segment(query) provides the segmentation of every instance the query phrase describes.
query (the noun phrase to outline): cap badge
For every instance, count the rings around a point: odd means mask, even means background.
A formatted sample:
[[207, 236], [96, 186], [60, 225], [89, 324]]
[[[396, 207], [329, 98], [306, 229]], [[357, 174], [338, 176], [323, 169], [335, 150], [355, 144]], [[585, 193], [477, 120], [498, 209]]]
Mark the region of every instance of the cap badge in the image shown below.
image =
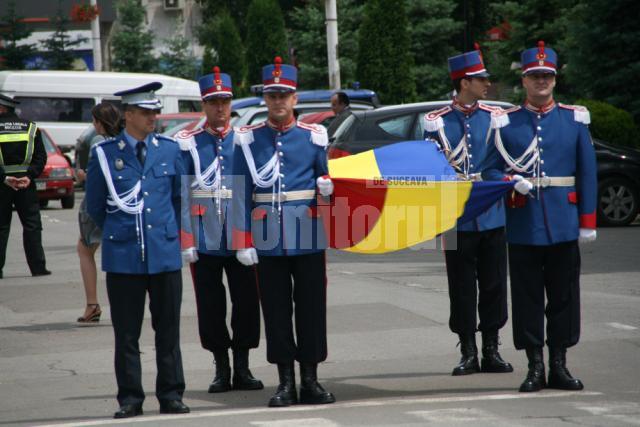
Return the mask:
[[217, 84], [219, 85], [216, 85], [216, 90], [220, 91], [222, 89], [221, 85]]

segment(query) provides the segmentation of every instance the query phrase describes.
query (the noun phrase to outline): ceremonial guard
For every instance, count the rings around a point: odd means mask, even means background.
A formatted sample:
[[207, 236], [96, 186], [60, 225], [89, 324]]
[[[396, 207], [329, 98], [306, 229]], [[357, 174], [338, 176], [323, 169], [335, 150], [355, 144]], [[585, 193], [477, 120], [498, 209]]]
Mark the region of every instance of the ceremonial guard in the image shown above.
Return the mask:
[[[528, 375], [519, 389], [523, 392], [537, 391], [545, 387], [578, 391], [584, 387], [581, 381], [572, 377], [566, 367], [566, 349], [578, 343], [580, 332], [580, 292], [579, 288], [580, 258], [578, 242], [595, 241], [597, 180], [595, 154], [588, 128], [590, 113], [583, 107], [559, 104], [554, 101], [553, 92], [556, 81], [557, 54], [540, 40], [537, 47], [522, 52], [522, 83], [526, 91], [525, 103], [494, 116], [492, 126], [495, 130], [485, 161], [481, 166], [483, 179], [516, 181], [515, 190], [507, 200], [506, 220], [512, 295], [512, 310], [514, 341], [516, 349], [525, 349], [529, 362]], [[547, 319], [546, 342], [549, 348], [549, 373], [547, 384], [542, 350], [545, 342], [545, 314]]]
[[[181, 237], [183, 258], [192, 264], [197, 307], [199, 332], [202, 346], [213, 353], [216, 366], [215, 376], [208, 389], [209, 393], [223, 392], [231, 390], [231, 372], [228, 350], [232, 348], [234, 365], [233, 388], [243, 390], [255, 390], [264, 388], [262, 382], [254, 378], [249, 369], [249, 349], [258, 347], [260, 336], [260, 311], [255, 269], [241, 264], [236, 258], [231, 246], [231, 226], [227, 218], [231, 217], [233, 148], [233, 131], [230, 125], [232, 90], [231, 78], [215, 67], [213, 73], [201, 77], [199, 81], [203, 107], [207, 120], [203, 126], [192, 131], [184, 131], [177, 135], [187, 176], [183, 179]], [[226, 294], [223, 282], [223, 270], [226, 274], [232, 305], [231, 327], [234, 335], [231, 339], [226, 323]]]
[[[472, 221], [457, 224], [456, 230], [445, 233], [444, 240], [450, 302], [450, 330], [459, 335], [462, 358], [452, 372], [453, 376], [484, 372], [513, 372], [512, 365], [503, 360], [498, 352], [499, 338], [498, 332], [505, 324], [508, 318], [507, 297], [505, 222], [503, 204], [501, 200]], [[487, 106], [479, 101], [486, 98], [487, 90], [490, 85], [489, 75], [485, 68], [480, 50], [476, 44], [476, 50], [452, 57], [448, 61], [450, 76], [457, 94], [451, 105], [425, 115], [425, 137], [436, 140], [461, 180], [476, 181], [481, 179], [478, 166], [486, 154], [486, 142], [489, 133], [492, 113], [500, 108]], [[478, 329], [482, 335], [482, 360], [478, 362], [475, 334]], [[477, 322], [476, 308], [481, 322]]]
[[120, 409], [114, 414], [114, 418], [125, 418], [143, 414], [142, 406], [145, 396], [142, 385], [139, 341], [145, 308], [145, 297], [149, 293], [151, 320], [155, 335], [156, 362], [157, 366], [156, 391], [161, 413], [187, 413], [190, 409], [181, 402], [185, 386], [179, 341], [180, 311], [182, 292], [180, 241], [178, 236], [180, 213], [180, 185], [183, 169], [179, 146], [173, 140], [154, 133], [156, 113], [163, 107], [155, 93], [163, 84], [155, 82], [137, 88], [119, 92], [113, 95], [121, 96], [126, 123], [125, 128], [118, 136], [94, 145], [87, 176], [87, 211], [103, 231], [102, 248], [102, 267], [106, 274], [107, 289], [115, 338], [115, 365]]
[[[327, 355], [326, 320], [326, 262], [325, 258], [326, 238], [321, 220], [317, 215], [316, 195], [329, 196], [333, 191], [333, 183], [326, 176], [328, 170], [326, 153], [327, 139], [326, 131], [322, 126], [305, 124], [294, 121], [293, 110], [298, 98], [296, 94], [297, 72], [295, 67], [283, 64], [278, 56], [274, 64], [263, 67], [264, 97], [268, 110], [268, 119], [260, 124], [235, 130], [234, 175], [238, 183], [234, 185], [234, 220], [233, 241], [239, 261], [246, 265], [257, 264], [258, 278], [267, 342], [267, 359], [278, 366], [280, 383], [268, 406], [288, 406], [298, 402], [294, 371], [294, 360], [300, 363], [300, 402], [308, 404], [333, 403], [336, 399], [317, 382], [317, 364], [325, 360]], [[292, 317], [295, 313], [295, 339]]]
[[37, 192], [34, 180], [41, 174], [47, 161], [47, 154], [44, 147], [40, 131], [35, 123], [19, 118], [15, 113], [15, 109], [19, 102], [7, 96], [0, 94], [0, 279], [2, 279], [6, 256], [6, 252], [12, 217], [12, 210], [14, 205], [23, 227], [23, 245], [28, 266], [33, 276], [41, 276], [51, 274], [46, 268], [45, 256], [41, 240], [42, 228]]

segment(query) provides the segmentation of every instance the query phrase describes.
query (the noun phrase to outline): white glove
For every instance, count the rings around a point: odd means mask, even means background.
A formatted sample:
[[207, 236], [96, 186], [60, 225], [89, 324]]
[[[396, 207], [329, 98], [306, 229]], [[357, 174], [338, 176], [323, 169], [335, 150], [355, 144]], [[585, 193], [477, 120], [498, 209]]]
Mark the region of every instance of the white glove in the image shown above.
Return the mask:
[[580, 228], [579, 231], [579, 243], [589, 243], [595, 241], [597, 237], [597, 233], [595, 229]]
[[329, 196], [332, 194], [334, 190], [334, 186], [330, 178], [320, 177], [316, 181], [319, 192], [322, 196]]
[[245, 249], [241, 249], [236, 252], [236, 257], [240, 263], [246, 266], [250, 266], [258, 263], [258, 258], [257, 253], [255, 248], [247, 248]]
[[195, 263], [198, 259], [197, 249], [195, 247], [192, 247], [182, 250], [182, 258], [184, 263], [187, 264], [191, 263]]
[[512, 178], [513, 181], [516, 181], [514, 188], [517, 192], [523, 195], [524, 195], [528, 194], [533, 187], [533, 184], [520, 175], [513, 175]]

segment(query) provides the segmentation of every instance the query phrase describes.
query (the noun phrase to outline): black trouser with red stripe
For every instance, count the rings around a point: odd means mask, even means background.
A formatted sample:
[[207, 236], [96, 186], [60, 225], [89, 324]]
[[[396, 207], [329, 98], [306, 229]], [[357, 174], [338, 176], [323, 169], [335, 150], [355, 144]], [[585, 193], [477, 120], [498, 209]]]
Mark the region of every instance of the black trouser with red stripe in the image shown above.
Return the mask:
[[[504, 227], [494, 229], [474, 232], [475, 231], [451, 232], [445, 234], [445, 249], [457, 246], [456, 250], [445, 250], [450, 302], [450, 314], [449, 325], [452, 332], [462, 335], [472, 335], [478, 330], [485, 332], [495, 332], [504, 326], [508, 318], [507, 295], [507, 262], [505, 234]], [[480, 319], [479, 325], [476, 318]]]
[[[573, 346], [578, 342], [580, 334], [580, 289], [579, 285], [580, 265], [580, 255], [577, 240], [546, 246], [540, 246], [509, 244], [509, 262], [511, 282], [514, 344], [517, 350], [544, 346], [545, 340], [544, 323], [546, 314], [547, 326], [547, 344], [554, 348], [565, 348]], [[545, 307], [545, 292], [547, 301]]]
[[[260, 256], [257, 266], [261, 301], [264, 318], [267, 343], [267, 360], [271, 363], [289, 363], [295, 360], [308, 363], [318, 363], [324, 361], [327, 356], [326, 310], [326, 270], [325, 251], [311, 254], [292, 256]], [[294, 334], [293, 318], [295, 313], [295, 339]]]
[[6, 255], [6, 250], [9, 236], [12, 217], [12, 208], [14, 205], [23, 228], [23, 245], [27, 263], [32, 274], [36, 274], [46, 270], [45, 256], [41, 240], [42, 226], [37, 191], [33, 181], [28, 188], [17, 191], [0, 182], [0, 273], [5, 265]]
[[[230, 348], [237, 349], [248, 349], [258, 347], [260, 336], [260, 310], [255, 268], [242, 265], [234, 256], [215, 256], [198, 253], [199, 260], [194, 264], [194, 284], [198, 314], [198, 324], [201, 343], [204, 348], [213, 352], [226, 350]], [[223, 270], [226, 274], [232, 307], [231, 316], [231, 329], [233, 333], [231, 338], [226, 322], [227, 302], [225, 287], [223, 281]]]

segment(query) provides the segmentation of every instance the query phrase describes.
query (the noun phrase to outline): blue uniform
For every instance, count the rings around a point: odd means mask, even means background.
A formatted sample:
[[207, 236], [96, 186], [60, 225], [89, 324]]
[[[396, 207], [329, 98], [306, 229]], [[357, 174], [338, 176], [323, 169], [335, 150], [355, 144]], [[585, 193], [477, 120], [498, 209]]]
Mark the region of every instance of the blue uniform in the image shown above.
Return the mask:
[[589, 114], [585, 108], [552, 103], [544, 108], [535, 108], [527, 104], [504, 111], [501, 115], [494, 116], [493, 125], [495, 129], [481, 173], [484, 179], [493, 180], [509, 179], [511, 175], [518, 174], [530, 180], [535, 187], [526, 196], [515, 192], [507, 199], [507, 239], [509, 243], [509, 261], [512, 291], [514, 344], [517, 349], [538, 349], [545, 344], [545, 314], [547, 319], [546, 330], [546, 341], [552, 352], [576, 345], [580, 335], [580, 302], [579, 293], [580, 257], [578, 244], [579, 228], [595, 228], [595, 217], [597, 186], [595, 154], [588, 128]]
[[[587, 125], [589, 121], [588, 111], [582, 107], [557, 104], [545, 111], [539, 111], [527, 106], [513, 108], [496, 117], [494, 121], [496, 132], [489, 144], [487, 156], [481, 167], [483, 178], [487, 180], [502, 180], [516, 174], [531, 178], [538, 177], [534, 184], [542, 184], [530, 193], [533, 197], [514, 194], [512, 203], [507, 205], [507, 239], [509, 243], [529, 245], [549, 245], [578, 239], [579, 228], [596, 228], [597, 175], [595, 153]], [[500, 153], [497, 142], [513, 160], [521, 157], [536, 139], [532, 155], [540, 157], [525, 171], [514, 170]], [[555, 178], [563, 178], [562, 185], [556, 185], [551, 181]], [[551, 185], [545, 187], [547, 179]], [[531, 156], [522, 161], [527, 162]]]
[[[182, 226], [181, 232], [182, 248], [196, 247], [199, 253], [216, 256], [230, 256], [234, 254], [231, 248], [231, 241], [230, 222], [226, 220], [231, 217], [232, 177], [233, 155], [234, 148], [233, 143], [234, 132], [230, 129], [225, 130], [222, 134], [216, 134], [205, 126], [192, 132], [182, 132], [176, 136], [181, 148], [185, 172], [191, 178], [183, 181]], [[189, 150], [193, 146], [197, 150], [201, 172], [205, 172], [207, 168], [217, 160], [220, 176], [220, 190], [219, 195], [213, 190], [207, 191], [193, 185], [197, 185], [195, 179], [194, 160]]]
[[[459, 104], [455, 102], [450, 106], [425, 114], [425, 138], [430, 138], [437, 141], [459, 174], [473, 176], [479, 174], [480, 170], [478, 167], [486, 155], [487, 147], [487, 138], [490, 130], [491, 114], [500, 109], [479, 103], [473, 108], [467, 109], [461, 108]], [[504, 226], [505, 222], [503, 203], [501, 200], [474, 220], [461, 224], [457, 223], [457, 231], [480, 231], [489, 230]], [[460, 153], [456, 156], [450, 155], [458, 149]]]
[[102, 262], [103, 271], [113, 273], [142, 274], [151, 274], [179, 270], [181, 266], [179, 232], [180, 182], [183, 169], [179, 148], [173, 139], [153, 134], [147, 137], [147, 152], [144, 167], [139, 163], [134, 150], [126, 139], [124, 132], [116, 137], [96, 145], [104, 151], [115, 191], [120, 194], [130, 191], [139, 181], [141, 186], [138, 198], [144, 200], [141, 224], [136, 225], [136, 215], [130, 214], [107, 204], [109, 193], [105, 177], [99, 163], [99, 156], [93, 153], [89, 164], [87, 178], [87, 211], [103, 231]]
[[[455, 231], [444, 234], [445, 257], [451, 306], [449, 324], [451, 331], [459, 335], [462, 343], [475, 335], [476, 330], [480, 330], [485, 340], [490, 336], [497, 337], [498, 330], [503, 327], [508, 319], [506, 265], [506, 246], [504, 234], [505, 221], [503, 203], [501, 199], [475, 219], [464, 223], [458, 223]], [[496, 107], [489, 107], [479, 102], [467, 107], [455, 99], [451, 105], [425, 115], [425, 138], [436, 140], [461, 179], [477, 180], [480, 176], [478, 166], [486, 154], [492, 114], [500, 110]], [[477, 51], [467, 54], [477, 58]]]
[[[235, 138], [234, 175], [244, 182], [234, 185], [236, 208], [234, 207], [235, 222], [233, 239], [236, 248], [255, 246], [259, 255], [278, 256], [300, 255], [320, 252], [328, 246], [322, 221], [318, 217], [316, 205], [316, 179], [328, 173], [326, 150], [327, 141], [326, 130], [321, 126], [304, 124], [299, 122], [284, 130], [276, 130], [264, 122], [258, 125], [237, 129]], [[255, 185], [243, 148], [248, 149], [257, 170], [266, 165], [269, 161], [277, 163], [279, 176], [273, 187], [263, 188]]]

